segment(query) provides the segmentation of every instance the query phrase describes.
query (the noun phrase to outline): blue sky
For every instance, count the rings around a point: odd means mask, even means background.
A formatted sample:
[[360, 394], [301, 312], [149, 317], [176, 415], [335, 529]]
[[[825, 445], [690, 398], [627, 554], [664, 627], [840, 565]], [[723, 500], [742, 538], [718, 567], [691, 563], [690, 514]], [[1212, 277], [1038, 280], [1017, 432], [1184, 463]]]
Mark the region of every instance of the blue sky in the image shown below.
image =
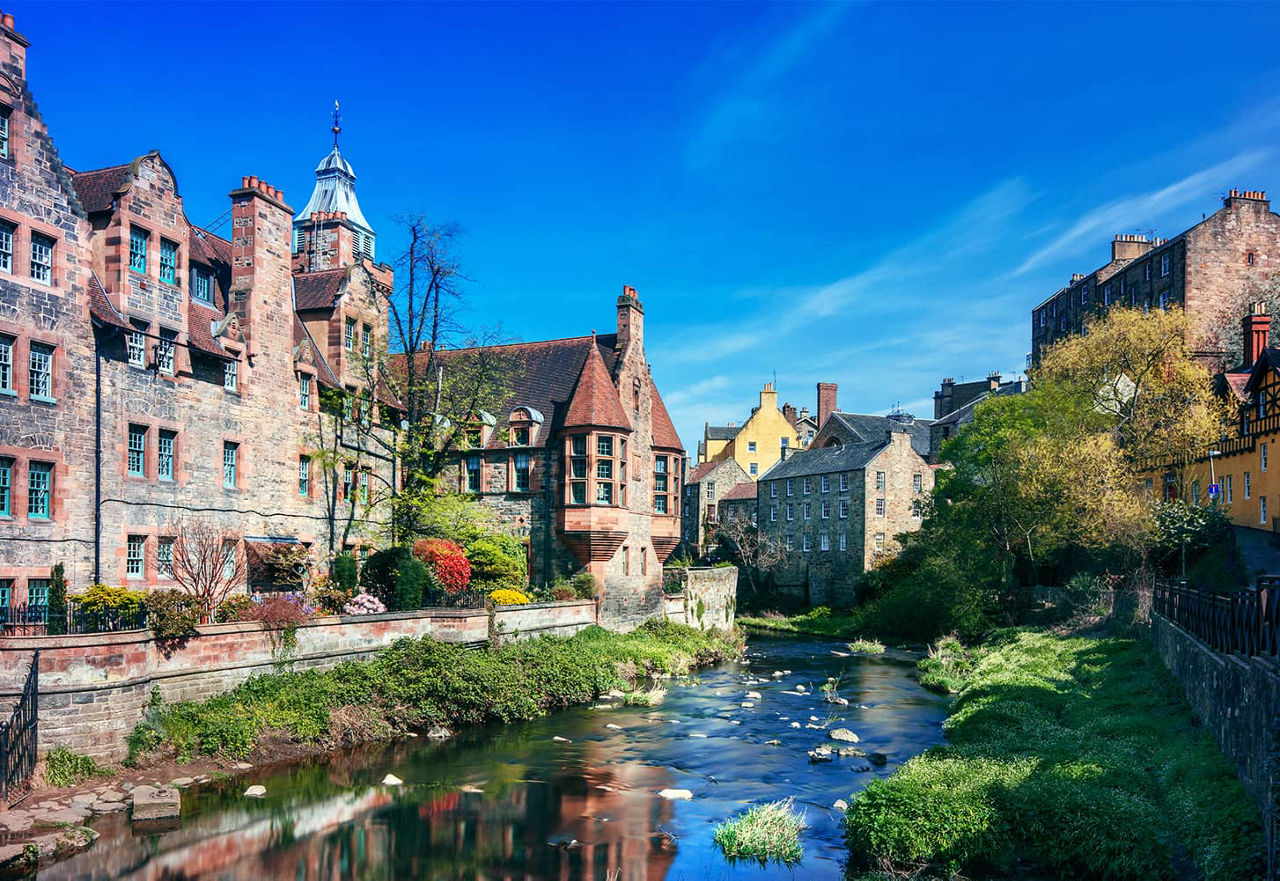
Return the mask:
[[1017, 372], [1029, 347], [1029, 309], [1070, 277], [1105, 263], [1113, 233], [1174, 234], [1217, 208], [1227, 188], [1280, 190], [1280, 59], [1266, 40], [1280, 30], [1280, 6], [1231, 4], [542, 4], [237, 3], [156, 5], [19, 3], [9, 7], [31, 43], [28, 80], [66, 163], [80, 169], [116, 164], [157, 147], [175, 169], [191, 220], [207, 224], [227, 210], [226, 194], [244, 174], [257, 174], [302, 206], [329, 142], [327, 114], [335, 98], [344, 106], [343, 150], [359, 174], [358, 194], [386, 259], [397, 249], [393, 217], [408, 210], [461, 225], [471, 322], [495, 324], [515, 340], [611, 331], [621, 285], [635, 285], [646, 307], [646, 351], [686, 447], [695, 448], [703, 423], [745, 418], [761, 384], [776, 375], [781, 398], [813, 407], [817, 380], [839, 382], [841, 409], [881, 413], [897, 403], [925, 417], [940, 378]]

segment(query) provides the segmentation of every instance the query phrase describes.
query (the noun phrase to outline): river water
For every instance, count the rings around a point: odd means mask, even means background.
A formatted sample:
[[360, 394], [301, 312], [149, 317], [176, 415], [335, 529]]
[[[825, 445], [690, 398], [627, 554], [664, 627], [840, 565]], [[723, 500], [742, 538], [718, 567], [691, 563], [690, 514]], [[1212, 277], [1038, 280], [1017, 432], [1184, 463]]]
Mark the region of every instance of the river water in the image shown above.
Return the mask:
[[[726, 664], [671, 683], [666, 700], [659, 707], [576, 708], [530, 722], [471, 729], [446, 742], [412, 739], [345, 752], [307, 763], [251, 772], [246, 776], [185, 791], [180, 829], [135, 836], [123, 815], [104, 816], [94, 826], [103, 836], [89, 851], [39, 872], [40, 881], [59, 879], [298, 879], [524, 879], [528, 881], [631, 881], [788, 878], [838, 879], [843, 876], [842, 816], [830, 807], [938, 741], [947, 701], [920, 688], [913, 677], [914, 657], [891, 650], [883, 656], [839, 657], [844, 644], [825, 640], [755, 636], [744, 663]], [[804, 860], [794, 867], [727, 861], [711, 840], [715, 824], [753, 804], [789, 796], [805, 813]], [[859, 735], [861, 748], [889, 758], [882, 768], [855, 757], [811, 765], [806, 751], [828, 740], [826, 731], [802, 726], [847, 727]], [[829, 676], [839, 677], [839, 693], [850, 705], [827, 704], [818, 691]], [[692, 800], [668, 800], [656, 794], [662, 789], [688, 789]], [[266, 785], [265, 800], [240, 795], [250, 782]], [[379, 785], [388, 772], [406, 781], [400, 788]], [[805, 695], [783, 693], [804, 685]]]

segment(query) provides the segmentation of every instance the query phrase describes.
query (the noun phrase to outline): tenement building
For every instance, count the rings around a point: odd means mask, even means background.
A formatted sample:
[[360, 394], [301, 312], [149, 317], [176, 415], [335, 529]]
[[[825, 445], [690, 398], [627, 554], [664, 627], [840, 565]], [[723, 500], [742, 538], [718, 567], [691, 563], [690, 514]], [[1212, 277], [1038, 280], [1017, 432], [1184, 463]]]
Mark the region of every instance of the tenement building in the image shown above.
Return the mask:
[[756, 515], [760, 531], [780, 544], [784, 554], [771, 575], [781, 591], [804, 597], [809, 603], [851, 603], [853, 580], [874, 565], [878, 556], [895, 552], [897, 535], [920, 528], [923, 503], [933, 487], [933, 473], [908, 425], [890, 422], [891, 428], [873, 439], [821, 445], [787, 456], [762, 477], [757, 486]]
[[1280, 267], [1280, 217], [1271, 211], [1265, 192], [1230, 190], [1221, 209], [1178, 235], [1163, 239], [1134, 234], [1116, 235], [1111, 245], [1110, 261], [1092, 272], [1073, 275], [1069, 283], [1031, 310], [1031, 363], [1037, 363], [1044, 348], [1058, 340], [1081, 333], [1088, 320], [1117, 305], [1145, 309], [1180, 306], [1195, 320], [1205, 351], [1239, 354], [1239, 342], [1234, 336], [1236, 312], [1252, 286], [1264, 284]]
[[[373, 353], [385, 345], [386, 318], [379, 304], [391, 287], [391, 270], [371, 263], [372, 234], [355, 207], [353, 190], [334, 212], [295, 217], [282, 192], [255, 177], [245, 177], [229, 193], [230, 234], [227, 239], [188, 221], [176, 173], [157, 151], [111, 167], [77, 172], [63, 164], [26, 82], [26, 43], [7, 14], [0, 25], [0, 605], [44, 602], [52, 565], [63, 562], [73, 590], [98, 582], [139, 587], [171, 586], [174, 539], [188, 523], [207, 521], [228, 537], [224, 552], [250, 560], [281, 543], [302, 543], [321, 565], [335, 552], [371, 544], [393, 473], [382, 446], [371, 442], [383, 413], [373, 400]], [[354, 176], [340, 154], [336, 145], [316, 175], [319, 196]], [[294, 257], [292, 242], [311, 248], [319, 235], [328, 235], [323, 258]]]
[[[681, 484], [679, 467], [685, 452], [650, 372], [644, 349], [644, 309], [634, 289], [626, 286], [616, 302], [617, 330], [615, 334], [585, 336], [497, 347], [508, 381], [498, 413], [478, 412], [470, 441], [455, 453], [445, 480], [498, 511], [527, 541], [530, 582], [543, 583], [584, 570], [595, 576], [600, 593], [600, 621], [611, 626], [634, 626], [660, 610], [662, 565], [680, 541]], [[467, 349], [441, 354], [446, 371], [451, 357], [462, 361], [474, 354]]]
[[715, 529], [721, 515], [719, 508], [720, 502], [733, 490], [745, 485], [754, 490], [755, 483], [734, 457], [729, 456], [699, 465], [687, 474], [684, 490], [684, 503], [682, 509], [681, 536], [691, 554], [699, 555], [707, 551], [714, 538]]
[[935, 411], [933, 421], [929, 423], [930, 439], [930, 462], [937, 464], [944, 443], [955, 436], [964, 426], [973, 423], [975, 408], [992, 397], [1020, 394], [1027, 390], [1027, 380], [1022, 377], [1003, 382], [1000, 372], [992, 372], [982, 381], [956, 383], [951, 377], [942, 379], [939, 390], [934, 393]]

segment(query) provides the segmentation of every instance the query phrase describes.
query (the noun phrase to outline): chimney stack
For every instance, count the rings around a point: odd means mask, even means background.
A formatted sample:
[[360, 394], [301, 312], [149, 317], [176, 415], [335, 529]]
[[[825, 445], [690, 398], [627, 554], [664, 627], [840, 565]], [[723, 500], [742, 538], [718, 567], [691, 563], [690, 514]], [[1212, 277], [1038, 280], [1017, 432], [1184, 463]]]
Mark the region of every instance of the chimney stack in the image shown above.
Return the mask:
[[13, 14], [0, 12], [0, 70], [5, 70], [11, 74], [16, 72], [20, 79], [25, 79], [26, 75], [25, 66], [26, 59], [25, 54], [29, 44], [27, 40], [15, 30], [15, 22]]
[[624, 285], [623, 290], [617, 301], [617, 350], [623, 353], [632, 342], [643, 351], [643, 307], [633, 286]]
[[782, 410], [784, 417], [788, 423], [795, 427], [797, 420], [797, 412], [795, 406], [788, 403], [784, 404]]
[[821, 382], [817, 384], [817, 425], [820, 430], [830, 414], [837, 410], [837, 383]]
[[1250, 311], [1244, 318], [1242, 324], [1243, 352], [1243, 366], [1247, 369], [1252, 368], [1262, 353], [1269, 346], [1269, 332], [1271, 321], [1265, 302], [1258, 301], [1250, 304]]
[[1112, 262], [1132, 260], [1142, 256], [1154, 247], [1154, 243], [1150, 241], [1146, 235], [1132, 234], [1119, 234], [1114, 237], [1111, 247], [1112, 255]]

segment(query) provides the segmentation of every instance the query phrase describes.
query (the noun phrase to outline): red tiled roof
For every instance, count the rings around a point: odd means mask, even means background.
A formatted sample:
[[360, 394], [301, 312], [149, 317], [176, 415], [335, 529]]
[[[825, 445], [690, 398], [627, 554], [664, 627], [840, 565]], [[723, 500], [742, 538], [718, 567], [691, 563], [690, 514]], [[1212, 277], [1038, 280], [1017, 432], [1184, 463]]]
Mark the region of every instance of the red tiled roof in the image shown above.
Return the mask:
[[117, 194], [127, 188], [133, 163], [126, 164], [100, 169], [75, 173], [73, 179], [73, 185], [81, 205], [88, 214], [110, 209]]
[[586, 359], [581, 369], [564, 421], [565, 426], [594, 426], [630, 430], [631, 425], [623, 408], [616, 389], [597, 348], [593, 346], [588, 348]]
[[313, 363], [316, 369], [317, 380], [322, 384], [332, 389], [341, 389], [342, 386], [325, 357], [323, 352], [317, 344], [303, 322], [295, 312], [293, 334], [295, 346], [304, 344], [308, 345], [313, 357]]
[[727, 501], [747, 499], [754, 500], [757, 498], [757, 486], [755, 482], [749, 481], [733, 487], [720, 497], [722, 502]]
[[1248, 400], [1249, 396], [1246, 390], [1250, 375], [1247, 371], [1242, 373], [1227, 373], [1223, 374], [1223, 379], [1232, 392], [1239, 401], [1244, 402]]
[[722, 461], [713, 461], [698, 465], [689, 475], [686, 479], [686, 484], [690, 484], [699, 482], [718, 466], [722, 464]]
[[89, 282], [89, 290], [90, 308], [92, 317], [101, 323], [127, 329], [131, 327], [127, 321], [116, 309], [107, 296], [98, 279], [96, 273], [92, 273]]
[[308, 273], [298, 273], [294, 275], [295, 308], [301, 311], [331, 309], [340, 292], [347, 273], [347, 267]]
[[212, 308], [190, 301], [188, 301], [188, 345], [192, 348], [221, 358], [232, 358], [230, 354], [213, 335], [212, 327], [215, 322], [222, 319], [222, 314]]
[[651, 377], [649, 381], [652, 415], [652, 442], [654, 447], [658, 448], [683, 451], [684, 448], [663, 401]]

